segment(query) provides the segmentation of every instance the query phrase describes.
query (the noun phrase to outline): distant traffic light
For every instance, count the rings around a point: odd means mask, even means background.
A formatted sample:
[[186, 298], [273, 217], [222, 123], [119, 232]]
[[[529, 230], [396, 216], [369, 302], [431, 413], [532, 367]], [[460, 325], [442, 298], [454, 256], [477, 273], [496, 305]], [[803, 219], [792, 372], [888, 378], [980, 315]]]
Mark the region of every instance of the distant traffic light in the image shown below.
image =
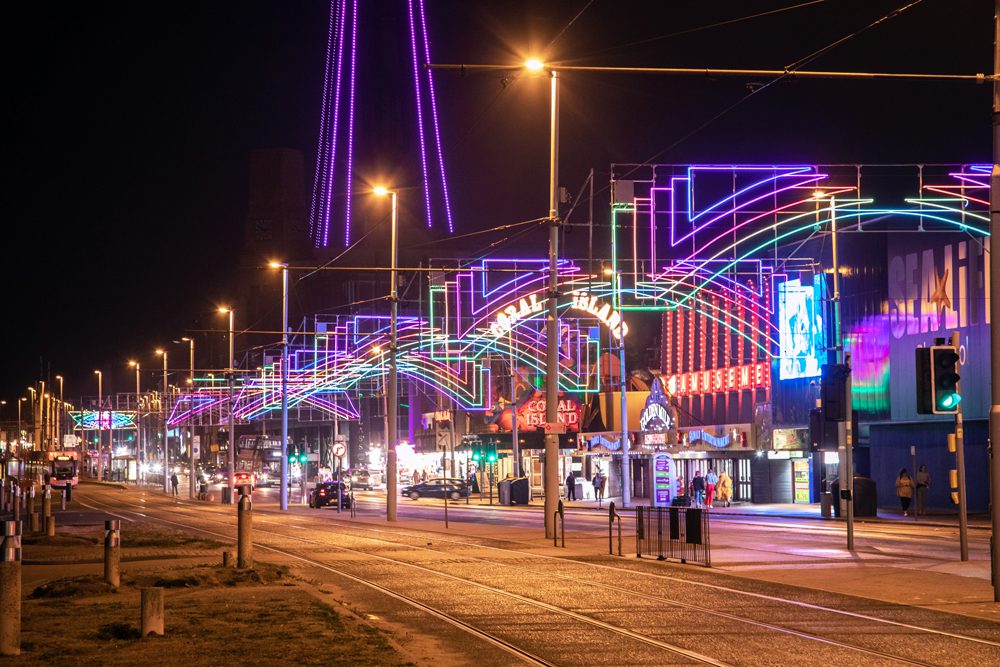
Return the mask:
[[957, 390], [957, 385], [960, 379], [957, 369], [959, 354], [953, 346], [932, 346], [930, 350], [931, 362], [931, 377], [933, 389], [933, 414], [952, 414], [958, 412], [958, 406], [962, 399]]
[[303, 451], [299, 454], [298, 461], [303, 464], [307, 463], [308, 459], [308, 455], [307, 452]]
[[487, 454], [487, 461], [490, 463], [495, 463], [497, 460], [497, 452], [495, 443], [491, 443], [488, 447]]
[[483, 453], [483, 448], [481, 444], [474, 444], [472, 448], [472, 460], [476, 461], [480, 461], [484, 458]]

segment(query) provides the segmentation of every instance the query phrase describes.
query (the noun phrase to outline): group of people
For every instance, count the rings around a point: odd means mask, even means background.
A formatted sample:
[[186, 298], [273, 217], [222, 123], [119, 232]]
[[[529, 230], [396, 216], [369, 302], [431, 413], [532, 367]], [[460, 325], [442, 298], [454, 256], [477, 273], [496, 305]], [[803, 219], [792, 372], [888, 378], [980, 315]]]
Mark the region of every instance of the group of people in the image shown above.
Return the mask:
[[[595, 497], [599, 503], [603, 500], [604, 496], [607, 479], [602, 472], [598, 469], [592, 478], [591, 482], [593, 485]], [[567, 501], [573, 501], [577, 500], [576, 487], [576, 478], [571, 471], [568, 475], [565, 481], [565, 497]]]
[[899, 499], [904, 516], [908, 516], [912, 500], [915, 494], [916, 498], [915, 515], [926, 514], [926, 497], [930, 484], [930, 476], [925, 465], [921, 465], [915, 479], [910, 476], [906, 468], [901, 469], [896, 481], [896, 492]]
[[729, 507], [732, 499], [733, 487], [732, 479], [724, 469], [717, 474], [710, 466], [706, 474], [702, 476], [700, 471], [696, 471], [691, 483], [689, 491], [693, 501], [692, 506], [700, 508], [704, 507], [713, 508], [716, 497], [722, 506]]

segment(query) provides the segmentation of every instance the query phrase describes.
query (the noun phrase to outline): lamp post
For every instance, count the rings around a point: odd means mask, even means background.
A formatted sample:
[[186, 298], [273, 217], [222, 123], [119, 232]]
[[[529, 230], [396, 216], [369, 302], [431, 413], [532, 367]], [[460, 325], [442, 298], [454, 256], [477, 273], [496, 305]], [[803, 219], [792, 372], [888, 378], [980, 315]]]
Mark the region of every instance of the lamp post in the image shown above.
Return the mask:
[[22, 413], [21, 404], [27, 400], [26, 396], [18, 399], [18, 430], [17, 435], [18, 449], [20, 450], [21, 443], [22, 439]]
[[65, 425], [64, 424], [65, 413], [64, 392], [64, 378], [60, 375], [55, 376], [59, 383], [59, 409], [56, 414], [57, 418], [57, 431], [58, 445], [61, 450], [62, 447], [62, 443]]
[[288, 350], [288, 267], [287, 263], [273, 261], [268, 264], [272, 268], [280, 268], [282, 272], [282, 326], [281, 389], [281, 444], [280, 507], [281, 511], [287, 511], [288, 505], [288, 455], [287, 451], [288, 435], [288, 361], [289, 357]]
[[236, 447], [235, 428], [235, 413], [233, 401], [234, 361], [234, 311], [232, 307], [220, 307], [217, 311], [221, 314], [228, 314], [229, 363], [228, 370], [228, 429], [229, 427], [227, 454], [228, 480], [228, 504], [234, 504], [235, 472], [235, 451]]
[[27, 391], [31, 392], [31, 396], [29, 404], [31, 409], [31, 433], [27, 443], [33, 447], [35, 442], [35, 429], [36, 409], [35, 405], [37, 394], [37, 390], [34, 388], [29, 386]]
[[157, 349], [155, 353], [163, 357], [163, 364], [162, 393], [160, 406], [160, 410], [162, 415], [163, 460], [163, 487], [164, 493], [170, 493], [169, 476], [168, 478], [169, 466], [168, 431], [167, 422], [168, 417], [167, 412], [168, 382], [168, 352], [164, 349]]
[[182, 337], [180, 341], [189, 343], [189, 377], [187, 382], [189, 386], [189, 392], [188, 411], [189, 415], [188, 422], [189, 433], [188, 442], [189, 464], [189, 499], [196, 499], [196, 483], [197, 479], [196, 468], [198, 462], [194, 446], [194, 438], [193, 393], [195, 388], [194, 381], [195, 355], [195, 342], [193, 338], [187, 337]]
[[97, 438], [98, 464], [98, 480], [103, 482], [104, 478], [103, 434], [102, 422], [103, 412], [103, 387], [102, 383], [103, 377], [102, 371], [98, 370], [93, 370], [98, 378], [98, 403], [97, 426], [98, 434]]
[[138, 470], [138, 477], [143, 483], [145, 475], [143, 469], [146, 463], [145, 441], [142, 436], [141, 415], [140, 365], [138, 361], [130, 360], [127, 364], [135, 369], [135, 392], [137, 455], [139, 461]]
[[386, 491], [387, 495], [386, 508], [386, 521], [395, 521], [397, 517], [397, 454], [396, 449], [397, 421], [397, 367], [396, 363], [397, 347], [397, 317], [398, 313], [397, 282], [398, 217], [397, 192], [383, 187], [376, 187], [373, 192], [379, 196], [391, 196], [390, 261], [390, 338], [388, 383], [387, 390], [386, 475]]

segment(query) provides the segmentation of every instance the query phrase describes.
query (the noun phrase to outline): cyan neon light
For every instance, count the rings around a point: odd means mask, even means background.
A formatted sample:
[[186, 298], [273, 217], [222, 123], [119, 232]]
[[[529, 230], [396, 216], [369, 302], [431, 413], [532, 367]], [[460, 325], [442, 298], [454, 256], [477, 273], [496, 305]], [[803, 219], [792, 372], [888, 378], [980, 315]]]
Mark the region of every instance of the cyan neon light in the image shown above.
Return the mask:
[[74, 430], [130, 430], [136, 428], [137, 411], [111, 411], [107, 410], [101, 411], [85, 410], [83, 411], [70, 411], [69, 414], [74, 423]]

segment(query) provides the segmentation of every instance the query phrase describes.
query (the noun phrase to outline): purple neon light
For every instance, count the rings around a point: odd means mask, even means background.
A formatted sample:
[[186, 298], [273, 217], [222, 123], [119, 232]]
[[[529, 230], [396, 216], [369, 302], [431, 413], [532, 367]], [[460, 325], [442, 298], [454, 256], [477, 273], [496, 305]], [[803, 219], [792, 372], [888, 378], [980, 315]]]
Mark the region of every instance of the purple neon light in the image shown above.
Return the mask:
[[325, 180], [325, 173], [327, 162], [325, 157], [326, 147], [327, 124], [329, 112], [329, 84], [332, 54], [332, 42], [335, 36], [336, 24], [336, 11], [335, 2], [331, 1], [325, 64], [320, 128], [317, 147], [317, 160], [312, 193], [310, 215], [310, 238], [318, 244], [318, 238], [316, 210], [317, 196], [320, 184]]
[[[431, 107], [431, 114], [435, 135], [436, 148], [439, 160], [439, 166], [445, 210], [449, 233], [454, 233], [454, 228], [450, 203], [450, 198], [446, 179], [443, 153], [441, 147], [441, 142], [432, 69], [427, 66], [426, 71], [428, 83], [428, 91]], [[429, 38], [426, 23], [423, 0], [418, 0], [418, 4], [423, 35], [425, 65], [430, 65]]]
[[339, 13], [339, 25], [337, 43], [337, 57], [336, 84], [334, 99], [334, 117], [331, 134], [330, 166], [326, 187], [326, 209], [324, 217], [325, 224], [323, 229], [322, 242], [322, 247], [327, 247], [329, 243], [329, 233], [333, 204], [333, 188], [337, 139], [340, 122], [340, 96], [342, 85], [343, 50], [345, 39], [345, 27], [347, 7], [346, 0], [342, 0]]
[[415, 91], [418, 131], [420, 145], [421, 163], [428, 229], [432, 226], [430, 187], [427, 165], [421, 91], [418, 58], [418, 48], [415, 29], [414, 12], [414, 0], [408, 0], [409, 27], [411, 42], [412, 63]]
[[345, 245], [350, 245], [351, 219], [351, 197], [353, 173], [353, 132], [355, 105], [355, 80], [357, 53], [357, 0], [352, 1], [352, 23], [351, 46], [349, 110], [348, 125], [348, 138], [346, 180], [346, 203], [345, 218], [346, 222], [345, 239]]

